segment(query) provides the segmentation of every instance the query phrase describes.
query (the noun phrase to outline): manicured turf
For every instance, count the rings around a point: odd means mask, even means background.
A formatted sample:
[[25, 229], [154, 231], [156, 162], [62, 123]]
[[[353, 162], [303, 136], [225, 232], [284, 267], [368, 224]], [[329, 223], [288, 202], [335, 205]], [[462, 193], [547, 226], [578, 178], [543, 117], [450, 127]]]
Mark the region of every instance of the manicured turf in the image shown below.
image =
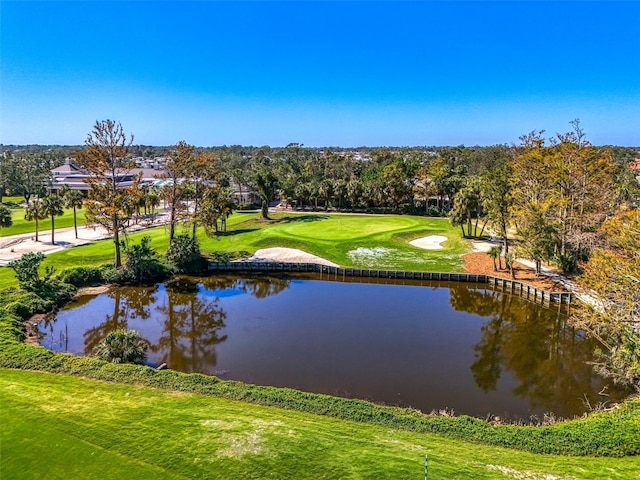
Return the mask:
[[327, 479], [370, 478], [423, 478], [425, 453], [429, 455], [429, 479], [576, 478], [587, 479], [636, 478], [640, 472], [640, 457], [629, 457], [620, 459], [606, 458], [543, 456], [501, 448], [482, 446], [428, 434], [420, 434], [195, 394], [169, 392], [146, 388], [113, 384], [61, 375], [1, 369], [0, 374], [0, 401], [2, 477], [15, 479], [122, 478], [217, 478], [234, 479], [257, 478], [323, 478]]
[[[460, 255], [470, 248], [469, 242], [462, 239], [458, 229], [450, 226], [448, 219], [401, 215], [303, 214], [273, 214], [273, 221], [260, 221], [258, 213], [247, 213], [236, 213], [228, 219], [228, 233], [212, 238], [207, 237], [201, 229], [198, 236], [203, 252], [232, 252], [245, 251], [252, 253], [261, 248], [276, 247], [296, 248], [330, 260], [340, 265], [367, 268], [444, 272], [462, 271], [462, 261]], [[52, 265], [59, 271], [72, 266], [87, 265], [93, 266], [113, 262], [113, 245], [110, 239], [84, 246], [72, 248], [48, 256], [42, 266]], [[160, 253], [165, 253], [168, 243], [168, 230], [162, 226], [129, 234], [129, 242], [138, 242], [143, 235], [151, 236], [151, 245]], [[442, 250], [425, 250], [408, 245], [410, 240], [430, 235], [442, 235], [448, 238]], [[5, 286], [14, 285], [13, 271], [7, 268], [0, 268], [0, 285]]]
[[[12, 214], [13, 226], [0, 229], [0, 237], [22, 234], [27, 233], [35, 232], [35, 221], [26, 221], [24, 218], [24, 208], [12, 208]], [[73, 209], [65, 209], [64, 214], [55, 218], [55, 227], [60, 228], [73, 227]], [[51, 218], [39, 220], [38, 224], [39, 234], [50, 234], [51, 228]], [[79, 227], [84, 225], [84, 219], [85, 209], [76, 209], [77, 215], [77, 223]]]

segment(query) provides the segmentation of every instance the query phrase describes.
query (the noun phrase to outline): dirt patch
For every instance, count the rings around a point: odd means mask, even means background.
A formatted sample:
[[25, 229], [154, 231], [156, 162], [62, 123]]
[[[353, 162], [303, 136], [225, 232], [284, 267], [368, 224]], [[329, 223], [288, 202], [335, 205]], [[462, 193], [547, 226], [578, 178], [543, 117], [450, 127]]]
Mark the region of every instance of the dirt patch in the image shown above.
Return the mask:
[[44, 335], [38, 330], [37, 325], [41, 322], [46, 319], [48, 314], [37, 314], [26, 320], [23, 322], [25, 329], [26, 335], [25, 339], [25, 343], [29, 345], [40, 346], [40, 340]]
[[[515, 261], [514, 266], [515, 280], [522, 282], [547, 291], [558, 292], [566, 292], [567, 290], [559, 281], [545, 275], [536, 276], [534, 269]], [[505, 269], [494, 271], [493, 261], [487, 253], [479, 252], [474, 252], [462, 256], [464, 263], [464, 268], [468, 273], [491, 275], [508, 279], [512, 278], [509, 272]]]
[[110, 290], [111, 286], [110, 284], [105, 284], [107, 285], [103, 285], [88, 287], [82, 287], [76, 292], [76, 296], [91, 295], [97, 295], [101, 294], [106, 293]]

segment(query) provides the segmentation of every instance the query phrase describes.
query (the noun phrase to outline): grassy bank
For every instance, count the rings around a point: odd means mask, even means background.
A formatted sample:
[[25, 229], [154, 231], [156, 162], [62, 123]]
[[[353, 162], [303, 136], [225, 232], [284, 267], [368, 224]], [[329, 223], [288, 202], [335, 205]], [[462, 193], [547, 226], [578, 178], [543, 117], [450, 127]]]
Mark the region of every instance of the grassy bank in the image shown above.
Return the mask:
[[2, 474], [10, 478], [287, 478], [421, 478], [425, 452], [431, 457], [429, 478], [563, 478], [632, 478], [640, 472], [640, 400], [629, 400], [618, 409], [544, 427], [495, 425], [466, 416], [450, 418], [423, 414], [414, 410], [380, 406], [365, 401], [307, 393], [290, 389], [251, 385], [198, 374], [189, 374], [134, 365], [111, 364], [92, 358], [60, 354], [23, 343], [22, 319], [52, 307], [52, 303], [27, 292], [4, 290], [0, 296], [0, 405]]
[[[327, 259], [342, 266], [368, 268], [449, 272], [463, 270], [460, 255], [469, 249], [469, 242], [462, 239], [458, 228], [452, 228], [447, 219], [400, 215], [300, 214], [273, 214], [273, 221], [262, 221], [257, 213], [234, 213], [228, 220], [228, 232], [212, 238], [206, 236], [202, 230], [197, 233], [203, 252], [234, 252], [245, 251], [251, 254], [260, 248], [277, 247], [296, 248]], [[48, 255], [42, 266], [52, 265], [59, 271], [71, 266], [95, 266], [113, 261], [113, 245], [111, 240], [102, 240], [92, 244], [69, 249]], [[129, 234], [129, 241], [136, 243], [145, 235], [151, 236], [151, 246], [160, 253], [164, 253], [168, 246], [168, 230], [161, 226]], [[442, 235], [448, 238], [441, 250], [426, 250], [411, 246], [408, 241], [430, 235]], [[0, 271], [0, 284], [4, 286], [15, 285], [13, 270], [2, 267]]]
[[235, 401], [198, 394], [169, 392], [143, 387], [111, 384], [68, 376], [0, 369], [0, 394], [2, 430], [2, 473], [8, 478], [228, 478], [323, 478], [327, 479], [370, 478], [423, 478], [424, 456], [429, 454], [429, 479], [554, 478], [634, 478], [640, 471], [640, 458], [574, 458], [550, 455], [545, 456], [453, 440], [433, 434], [423, 434]]
[[[35, 233], [35, 221], [28, 221], [24, 219], [24, 208], [12, 208], [12, 226], [0, 229], [0, 237], [29, 233]], [[64, 214], [60, 216], [55, 217], [55, 228], [62, 228], [73, 227], [73, 209], [64, 209]], [[47, 219], [40, 220], [38, 223], [39, 234], [44, 235], [50, 234], [51, 230], [51, 220], [49, 216]], [[77, 223], [79, 227], [84, 225], [84, 221], [85, 211], [83, 207], [77, 210]]]

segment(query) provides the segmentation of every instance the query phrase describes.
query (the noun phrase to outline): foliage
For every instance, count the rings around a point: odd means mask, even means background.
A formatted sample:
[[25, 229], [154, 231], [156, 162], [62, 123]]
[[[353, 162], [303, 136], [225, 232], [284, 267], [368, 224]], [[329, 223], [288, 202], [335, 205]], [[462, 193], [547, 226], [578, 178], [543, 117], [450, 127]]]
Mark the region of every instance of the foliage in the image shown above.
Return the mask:
[[196, 161], [195, 152], [195, 148], [183, 141], [180, 141], [167, 152], [167, 161], [165, 166], [166, 176], [164, 177], [165, 183], [161, 190], [161, 194], [169, 212], [169, 241], [173, 240], [177, 223], [187, 218], [189, 214], [186, 201], [188, 194], [188, 184], [184, 178], [188, 176], [193, 163]]
[[437, 207], [432, 205], [427, 208], [426, 215], [430, 217], [437, 217], [441, 215], [440, 209]]
[[31, 200], [32, 196], [44, 196], [46, 193], [46, 185], [51, 176], [51, 169], [62, 163], [63, 154], [57, 150], [46, 150], [48, 151], [36, 152], [20, 151], [4, 156], [0, 161], [0, 190], [3, 190], [11, 195], [22, 195], [27, 203]]
[[84, 196], [80, 191], [76, 190], [72, 190], [66, 186], [62, 189], [62, 196], [65, 208], [73, 208], [73, 222], [75, 233], [75, 237], [78, 238], [77, 221], [77, 209], [82, 208], [84, 203]]
[[253, 188], [260, 198], [261, 202], [261, 215], [262, 219], [269, 219], [268, 206], [275, 196], [280, 186], [280, 181], [277, 174], [278, 163], [269, 156], [269, 149], [266, 147], [257, 151], [252, 158], [251, 168], [248, 179], [249, 185]]
[[127, 186], [132, 181], [130, 173], [131, 169], [135, 167], [135, 162], [128, 158], [128, 150], [133, 140], [133, 135], [128, 139], [120, 123], [116, 123], [112, 120], [96, 121], [91, 133], [87, 136], [84, 149], [76, 154], [79, 165], [90, 173], [86, 180], [90, 187], [86, 204], [86, 219], [89, 224], [95, 223], [102, 226], [112, 235], [114, 248], [114, 267], [119, 268], [121, 264], [121, 249], [120, 234], [126, 231], [127, 225], [126, 220], [133, 214], [136, 195], [137, 179], [133, 179], [133, 186]]
[[8, 207], [2, 204], [0, 204], [0, 230], [3, 228], [10, 227], [13, 223], [11, 209]]
[[47, 214], [45, 210], [44, 204], [42, 200], [38, 198], [28, 201], [25, 207], [24, 219], [28, 221], [35, 221], [35, 240], [39, 242], [39, 221], [47, 218]]
[[103, 269], [100, 267], [86, 266], [77, 266], [79, 267], [74, 267], [61, 271], [58, 276], [58, 279], [63, 282], [79, 287], [94, 284], [105, 283], [103, 273]]
[[42, 199], [43, 213], [51, 218], [51, 244], [54, 245], [55, 243], [55, 216], [61, 216], [64, 214], [63, 207], [63, 202], [62, 198], [54, 195], [50, 195]]
[[45, 259], [45, 255], [40, 252], [35, 253], [31, 252], [23, 255], [18, 259], [10, 262], [9, 266], [14, 269], [15, 273], [21, 288], [30, 291], [36, 290], [48, 282], [54, 272], [52, 266], [46, 269], [44, 278], [40, 278], [39, 270], [41, 262]]
[[493, 272], [498, 271], [498, 266], [497, 268], [496, 260], [499, 260], [502, 252], [502, 247], [498, 245], [495, 245], [491, 247], [487, 253], [489, 255], [493, 262]]
[[621, 193], [615, 178], [616, 167], [608, 150], [592, 146], [585, 139], [579, 120], [571, 122], [575, 131], [557, 135], [547, 146], [541, 132], [533, 132], [521, 138], [522, 143], [510, 165], [513, 172], [513, 212], [519, 234], [528, 244], [524, 249], [525, 253], [536, 262], [552, 260], [554, 256], [571, 255], [578, 259], [585, 259], [597, 241], [597, 229], [608, 213], [616, 207]]
[[167, 274], [167, 268], [160, 260], [156, 251], [150, 246], [151, 238], [148, 236], [143, 236], [139, 243], [124, 247], [126, 255], [124, 270], [128, 271], [133, 279], [138, 282], [144, 279], [158, 278]]
[[146, 359], [146, 355], [149, 345], [147, 341], [141, 338], [140, 334], [135, 330], [129, 330], [119, 329], [108, 334], [98, 345], [95, 351], [95, 355], [98, 359], [113, 363], [124, 363], [143, 364]]
[[50, 266], [46, 267], [44, 277], [40, 277], [39, 269], [42, 261], [46, 257], [41, 252], [36, 253], [26, 253], [20, 258], [9, 263], [9, 266], [14, 270], [20, 286], [23, 290], [35, 293], [40, 297], [54, 302], [58, 304], [70, 299], [74, 289], [72, 286], [51, 278], [54, 272], [54, 268]]
[[612, 378], [616, 382], [631, 385], [640, 392], [640, 211], [630, 211], [608, 219], [603, 225], [601, 232], [606, 243], [601, 247], [594, 250], [579, 280], [582, 286], [592, 293], [594, 300], [591, 304], [586, 304], [575, 310], [571, 318], [572, 322], [598, 339], [601, 345], [597, 367], [601, 373]]
[[166, 257], [168, 261], [177, 267], [178, 271], [185, 272], [199, 272], [206, 269], [206, 263], [201, 254], [199, 245], [197, 240], [187, 235], [177, 235], [171, 240], [166, 253]]

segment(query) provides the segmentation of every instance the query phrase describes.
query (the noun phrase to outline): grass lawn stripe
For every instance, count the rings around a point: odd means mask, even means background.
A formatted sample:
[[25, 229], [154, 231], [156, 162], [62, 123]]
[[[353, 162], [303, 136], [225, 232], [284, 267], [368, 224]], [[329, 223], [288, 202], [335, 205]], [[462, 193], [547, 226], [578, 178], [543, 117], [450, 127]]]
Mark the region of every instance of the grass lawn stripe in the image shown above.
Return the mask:
[[640, 471], [640, 458], [630, 457], [620, 459], [540, 455], [500, 448], [483, 446], [428, 434], [421, 434], [206, 396], [100, 382], [61, 375], [0, 369], [0, 402], [2, 406], [2, 469], [7, 478], [58, 478], [50, 472], [63, 472], [63, 463], [84, 470], [77, 478], [108, 478], [102, 471], [113, 472], [112, 478], [118, 478], [116, 470], [121, 467], [121, 478], [245, 478], [314, 478], [339, 479], [362, 478], [422, 478], [425, 452], [430, 454], [429, 479], [449, 478], [464, 479], [544, 478], [555, 479], [584, 478], [636, 478]]

